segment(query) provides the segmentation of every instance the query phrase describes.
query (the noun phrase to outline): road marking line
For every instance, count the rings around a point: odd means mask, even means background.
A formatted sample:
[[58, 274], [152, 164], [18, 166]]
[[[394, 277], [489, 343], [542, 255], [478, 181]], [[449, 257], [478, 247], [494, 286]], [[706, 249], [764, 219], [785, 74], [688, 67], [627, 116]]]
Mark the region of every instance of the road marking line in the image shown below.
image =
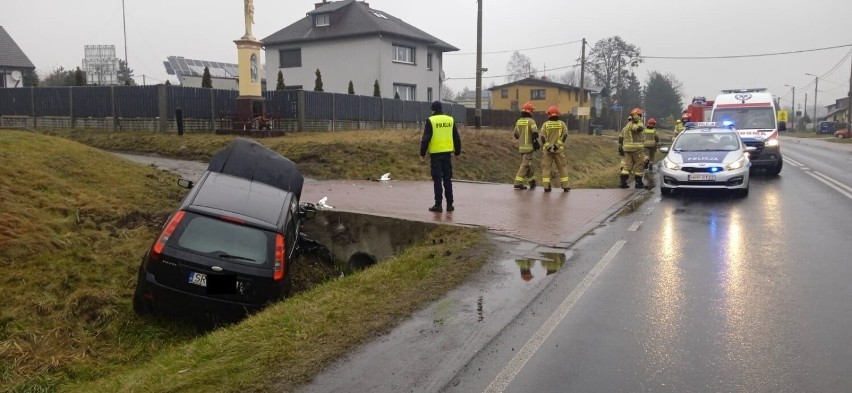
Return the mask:
[[783, 160], [795, 166], [803, 166], [805, 165], [800, 162], [795, 160], [787, 156], [785, 156], [784, 155]]
[[571, 292], [555, 311], [533, 335], [521, 349], [500, 372], [484, 391], [484, 393], [502, 393], [520, 372], [526, 364], [551, 334], [579, 299], [590, 286], [601, 272], [615, 256], [625, 244], [626, 240], [618, 240], [610, 249], [596, 264], [583, 280]]
[[826, 176], [815, 172], [804, 172], [820, 181], [844, 195], [852, 200], [852, 193], [848, 192], [843, 189], [844, 188], [849, 189], [846, 186], [839, 183], [840, 187], [832, 183], [834, 180], [827, 177], [824, 178], [820, 176]]
[[638, 230], [642, 223], [642, 221], [635, 221], [628, 229], [628, 231], [634, 232]]
[[801, 170], [806, 171], [810, 171], [811, 169], [807, 167], [804, 167], [804, 166], [800, 168]]
[[833, 183], [839, 187], [851, 193], [852, 193], [852, 187], [850, 187], [844, 184], [837, 180], [830, 177], [829, 176], [817, 171], [813, 171], [813, 173], [832, 183]]

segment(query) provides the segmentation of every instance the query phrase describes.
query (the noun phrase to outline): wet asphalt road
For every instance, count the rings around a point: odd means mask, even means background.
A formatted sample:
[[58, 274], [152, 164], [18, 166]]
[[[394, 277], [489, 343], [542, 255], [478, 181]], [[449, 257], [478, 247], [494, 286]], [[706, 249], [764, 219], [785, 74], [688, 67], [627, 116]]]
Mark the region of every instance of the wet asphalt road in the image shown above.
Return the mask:
[[[779, 177], [753, 176], [750, 195], [743, 200], [721, 193], [689, 193], [661, 199], [657, 190], [633, 212], [600, 229], [574, 252], [570, 264], [595, 266], [579, 285], [564, 285], [543, 295], [470, 362], [444, 390], [456, 392], [852, 392], [852, 175], [852, 157], [848, 147], [828, 149], [809, 141], [786, 143], [783, 152], [789, 159]], [[568, 278], [570, 271], [562, 271], [555, 279]]]

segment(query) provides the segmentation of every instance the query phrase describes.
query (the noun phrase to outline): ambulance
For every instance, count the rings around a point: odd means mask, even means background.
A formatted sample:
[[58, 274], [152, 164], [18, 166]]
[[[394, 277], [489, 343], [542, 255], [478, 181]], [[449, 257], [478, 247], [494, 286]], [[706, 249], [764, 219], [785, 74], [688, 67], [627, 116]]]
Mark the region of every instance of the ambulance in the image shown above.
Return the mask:
[[779, 138], [779, 131], [783, 131], [787, 128], [785, 123], [779, 123], [777, 119], [777, 110], [772, 94], [764, 88], [725, 90], [715, 98], [712, 114], [712, 122], [731, 124], [735, 127], [745, 145], [756, 149], [748, 154], [753, 168], [763, 168], [768, 175], [775, 176], [780, 173], [783, 163]]

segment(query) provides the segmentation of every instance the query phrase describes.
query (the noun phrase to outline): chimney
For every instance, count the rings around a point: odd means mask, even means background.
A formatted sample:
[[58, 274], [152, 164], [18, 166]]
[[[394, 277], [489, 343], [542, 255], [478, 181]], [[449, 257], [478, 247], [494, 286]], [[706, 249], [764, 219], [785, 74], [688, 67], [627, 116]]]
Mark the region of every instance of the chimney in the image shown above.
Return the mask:
[[317, 9], [328, 4], [327, 0], [324, 0], [320, 3], [315, 3], [315, 9]]

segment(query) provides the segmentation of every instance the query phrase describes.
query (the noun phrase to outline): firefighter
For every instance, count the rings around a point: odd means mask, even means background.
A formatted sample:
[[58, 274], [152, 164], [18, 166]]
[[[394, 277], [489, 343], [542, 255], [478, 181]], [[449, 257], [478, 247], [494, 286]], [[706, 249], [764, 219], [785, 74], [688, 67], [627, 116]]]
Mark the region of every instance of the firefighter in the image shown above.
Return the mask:
[[685, 128], [684, 122], [682, 119], [678, 119], [676, 122], [674, 129], [674, 136], [677, 137]]
[[630, 120], [623, 128], [618, 140], [619, 145], [618, 154], [622, 157], [620, 175], [620, 188], [629, 188], [627, 183], [630, 174], [634, 174], [635, 184], [635, 189], [644, 188], [644, 184], [642, 180], [644, 159], [643, 154], [643, 146], [644, 148], [643, 135], [644, 127], [640, 124], [642, 112], [640, 108], [634, 108], [631, 112]]
[[655, 162], [655, 155], [659, 142], [659, 138], [656, 132], [656, 126], [657, 122], [655, 118], [650, 118], [643, 132], [643, 142], [645, 157], [645, 162], [644, 167], [650, 171], [653, 171], [653, 165]]
[[536, 188], [536, 182], [534, 173], [534, 152], [540, 148], [538, 141], [539, 135], [537, 125], [531, 114], [534, 110], [534, 105], [528, 102], [522, 106], [521, 117], [517, 121], [514, 130], [514, 137], [519, 140], [518, 148], [522, 158], [520, 167], [516, 175], [514, 182], [514, 189], [523, 190], [528, 188], [524, 183], [528, 183], [530, 189]]
[[559, 119], [560, 113], [557, 106], [553, 105], [547, 111], [548, 120], [544, 122], [541, 128], [541, 138], [544, 156], [542, 162], [542, 181], [545, 192], [551, 192], [551, 178], [552, 164], [555, 163], [560, 176], [559, 180], [564, 192], [570, 191], [568, 184], [567, 170], [564, 153], [564, 143], [566, 139], [568, 131], [565, 122]]

